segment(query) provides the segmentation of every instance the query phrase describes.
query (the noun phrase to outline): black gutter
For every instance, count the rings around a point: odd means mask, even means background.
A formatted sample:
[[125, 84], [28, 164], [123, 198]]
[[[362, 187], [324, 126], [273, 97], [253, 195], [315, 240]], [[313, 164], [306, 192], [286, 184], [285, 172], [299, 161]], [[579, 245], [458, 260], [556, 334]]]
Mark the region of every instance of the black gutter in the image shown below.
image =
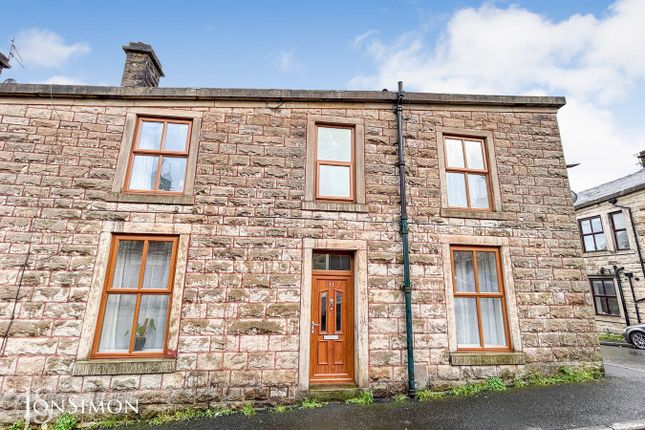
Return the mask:
[[410, 398], [414, 398], [416, 394], [414, 370], [413, 331], [411, 301], [411, 292], [409, 258], [408, 229], [406, 186], [404, 151], [403, 123], [402, 112], [403, 109], [402, 104], [404, 96], [403, 85], [402, 81], [398, 81], [397, 104], [395, 109], [397, 126], [398, 168], [399, 172], [400, 186], [400, 204], [401, 210], [400, 225], [402, 241], [404, 284], [403, 288], [405, 300], [406, 334], [407, 354], [408, 388], [407, 394]]
[[[642, 253], [636, 228], [631, 208], [629, 207], [617, 204], [617, 198], [612, 198], [607, 201], [615, 207], [620, 209], [627, 210], [629, 217], [631, 225], [635, 243], [641, 269], [644, 280], [645, 278], [645, 263], [643, 259]], [[638, 303], [642, 300], [637, 300], [635, 294], [631, 279], [630, 277], [630, 285], [636, 311], [638, 323], [641, 323], [640, 313], [638, 307]]]

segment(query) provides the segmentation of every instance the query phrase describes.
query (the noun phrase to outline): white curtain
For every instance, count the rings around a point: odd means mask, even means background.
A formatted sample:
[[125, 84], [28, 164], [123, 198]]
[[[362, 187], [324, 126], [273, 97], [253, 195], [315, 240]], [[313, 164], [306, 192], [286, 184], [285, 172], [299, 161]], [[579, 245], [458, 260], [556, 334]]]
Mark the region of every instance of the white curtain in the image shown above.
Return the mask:
[[497, 263], [496, 254], [493, 252], [478, 251], [477, 254], [478, 279], [479, 283], [480, 292], [498, 292], [499, 288], [497, 274]]
[[112, 284], [112, 288], [125, 288], [136, 289], [138, 286], [138, 282], [140, 271], [140, 267], [143, 249], [143, 241], [120, 240], [116, 260]]
[[495, 347], [506, 346], [506, 342], [505, 338], [501, 299], [499, 298], [482, 298], [480, 301], [480, 307], [482, 314], [482, 326], [485, 347]]
[[475, 298], [456, 297], [455, 300], [455, 312], [457, 332], [457, 339], [458, 347], [464, 348], [473, 347], [480, 347], [480, 342], [478, 328], [477, 311]]
[[167, 289], [170, 269], [173, 242], [150, 241], [148, 247], [148, 251], [146, 259], [146, 264], [142, 288]]
[[474, 274], [474, 270], [473, 255], [472, 251], [454, 251], [454, 261], [456, 285], [456, 290], [459, 292], [475, 292], [476, 290]]
[[465, 178], [464, 174], [458, 173], [446, 173], [447, 185], [448, 205], [452, 207], [466, 207], [468, 206], [466, 194]]
[[129, 188], [135, 190], [154, 190], [158, 166], [158, 156], [148, 156], [136, 155], [131, 170]]
[[99, 352], [127, 352], [129, 349], [129, 345], [131, 337], [131, 331], [136, 301], [136, 294], [110, 294], [108, 296], [103, 321], [101, 337], [99, 347]]
[[140, 328], [139, 334], [145, 334], [145, 343], [139, 346], [138, 350], [149, 351], [162, 350], [164, 338], [169, 295], [158, 295], [143, 295], [141, 299], [138, 322], [137, 326], [142, 328], [145, 324], [145, 332]]

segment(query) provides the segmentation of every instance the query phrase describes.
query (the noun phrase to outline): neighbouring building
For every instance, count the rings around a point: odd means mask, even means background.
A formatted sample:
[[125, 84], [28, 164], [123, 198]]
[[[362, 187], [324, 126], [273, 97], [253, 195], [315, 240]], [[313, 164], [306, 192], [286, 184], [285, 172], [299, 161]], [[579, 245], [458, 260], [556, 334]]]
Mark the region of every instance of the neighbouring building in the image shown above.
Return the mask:
[[[276, 402], [307, 396], [311, 389], [342, 385], [373, 389], [377, 396], [406, 390], [406, 336], [396, 118], [397, 92], [157, 88], [163, 68], [149, 45], [137, 43], [124, 47], [127, 57], [121, 87], [0, 84], [0, 334], [0, 384], [5, 410], [29, 390], [41, 389], [60, 399], [72, 393], [87, 400], [113, 395], [130, 396], [149, 409], [243, 401]], [[550, 372], [562, 366], [601, 367], [591, 294], [584, 266], [556, 116], [565, 98], [405, 93], [403, 113], [416, 387], [443, 386], [495, 376], [510, 378], [537, 371]]]
[[598, 331], [621, 334], [626, 325], [641, 323], [645, 315], [645, 267], [642, 254], [643, 238], [645, 231], [645, 214], [642, 210], [645, 206], [645, 150], [638, 155], [640, 170], [629, 175], [581, 192], [576, 195], [574, 202], [589, 284], [593, 299]]

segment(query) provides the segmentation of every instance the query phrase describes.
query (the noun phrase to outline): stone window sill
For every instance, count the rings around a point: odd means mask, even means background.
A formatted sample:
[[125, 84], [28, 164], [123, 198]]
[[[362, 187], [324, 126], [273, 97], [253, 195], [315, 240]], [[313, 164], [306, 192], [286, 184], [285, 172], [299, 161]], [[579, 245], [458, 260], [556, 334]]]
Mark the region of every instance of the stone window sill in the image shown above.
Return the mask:
[[186, 195], [165, 195], [141, 194], [117, 192], [111, 192], [107, 194], [106, 200], [113, 202], [133, 203], [154, 204], [185, 205], [194, 205], [194, 197]]
[[147, 374], [171, 373], [175, 371], [176, 359], [142, 359], [102, 359], [87, 361], [77, 361], [74, 366], [73, 373], [74, 376], [106, 375]]
[[464, 218], [473, 219], [496, 220], [508, 220], [512, 219], [511, 214], [503, 212], [495, 211], [480, 211], [456, 208], [441, 208], [440, 213], [441, 217], [452, 218]]
[[610, 251], [612, 250], [595, 251], [583, 252], [583, 257], [604, 257], [618, 255], [623, 255], [634, 254], [635, 252], [636, 251], [629, 249], [631, 250]]
[[302, 205], [302, 209], [305, 210], [331, 211], [338, 212], [351, 212], [368, 213], [368, 206], [365, 204], [342, 202], [335, 202], [313, 201], [303, 201]]
[[524, 353], [518, 352], [454, 352], [450, 354], [450, 364], [456, 366], [467, 366], [502, 365], [516, 365], [525, 363], [525, 358]]

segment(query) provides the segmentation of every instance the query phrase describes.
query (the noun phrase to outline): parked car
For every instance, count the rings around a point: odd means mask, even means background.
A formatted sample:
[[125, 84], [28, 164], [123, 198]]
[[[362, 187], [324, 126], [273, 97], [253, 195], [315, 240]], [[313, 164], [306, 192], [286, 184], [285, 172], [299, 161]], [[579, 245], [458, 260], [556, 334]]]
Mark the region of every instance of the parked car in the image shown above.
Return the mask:
[[625, 340], [633, 345], [637, 348], [641, 349], [645, 349], [645, 324], [638, 324], [629, 326], [624, 330], [624, 336]]

